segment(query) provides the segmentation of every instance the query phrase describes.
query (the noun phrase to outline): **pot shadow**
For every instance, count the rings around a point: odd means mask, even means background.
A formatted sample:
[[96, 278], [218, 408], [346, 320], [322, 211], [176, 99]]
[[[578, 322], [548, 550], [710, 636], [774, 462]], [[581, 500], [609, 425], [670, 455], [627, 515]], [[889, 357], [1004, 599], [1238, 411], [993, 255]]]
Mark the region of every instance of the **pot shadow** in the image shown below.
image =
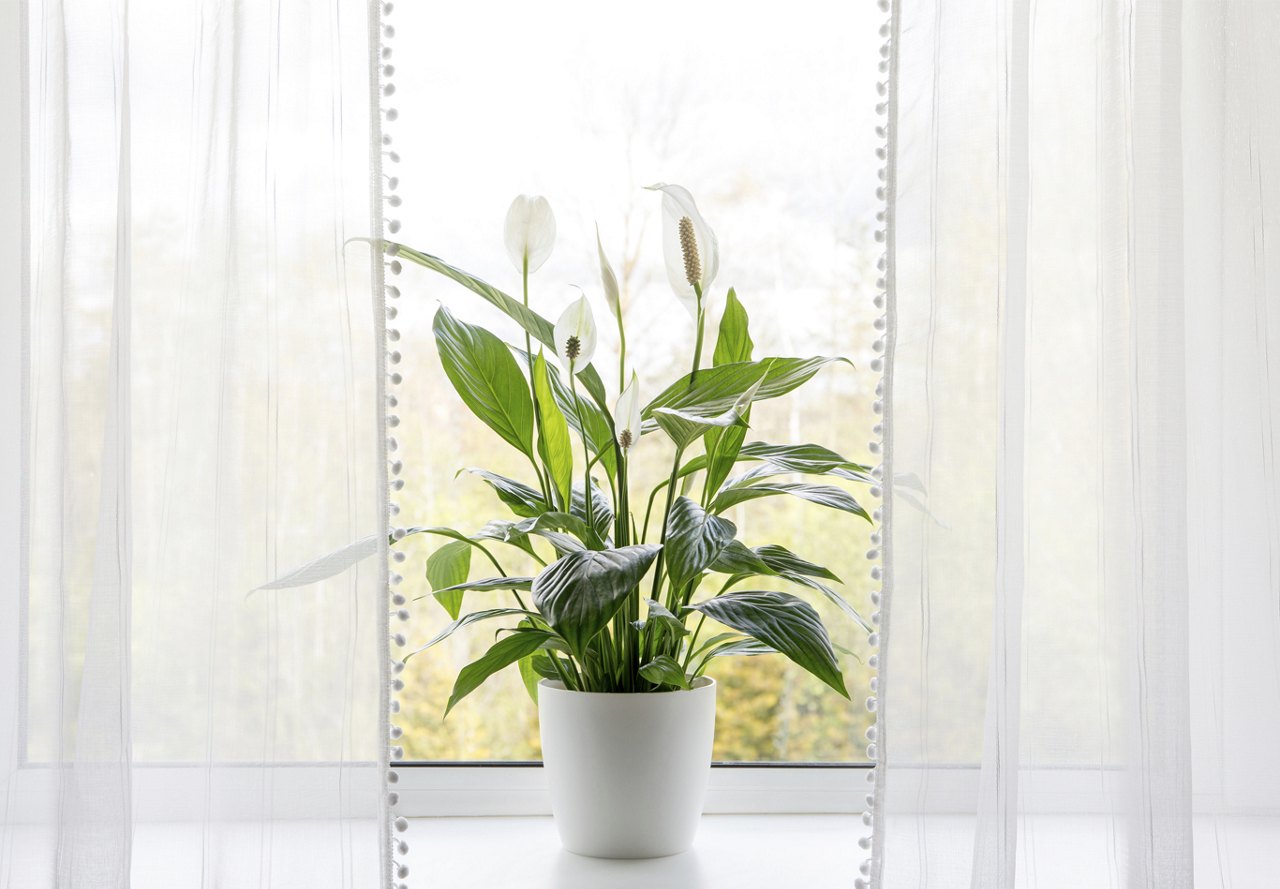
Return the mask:
[[666, 889], [694, 889], [704, 884], [701, 879], [702, 869], [695, 849], [677, 855], [654, 859], [604, 859], [579, 856], [561, 848], [553, 864], [551, 885], [559, 889]]

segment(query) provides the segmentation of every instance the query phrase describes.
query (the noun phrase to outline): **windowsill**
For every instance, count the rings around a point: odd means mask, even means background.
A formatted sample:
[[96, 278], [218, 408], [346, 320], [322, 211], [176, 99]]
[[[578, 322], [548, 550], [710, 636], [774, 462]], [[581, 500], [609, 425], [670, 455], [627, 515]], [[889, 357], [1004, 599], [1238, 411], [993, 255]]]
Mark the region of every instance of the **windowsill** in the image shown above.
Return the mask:
[[575, 855], [562, 849], [551, 817], [445, 817], [412, 819], [407, 837], [411, 849], [405, 858], [412, 874], [429, 874], [432, 885], [447, 889], [711, 889], [774, 889], [791, 886], [818, 889], [849, 886], [865, 854], [856, 843], [866, 830], [858, 816], [837, 814], [811, 815], [704, 815], [693, 850], [680, 855], [654, 860], [600, 860]]

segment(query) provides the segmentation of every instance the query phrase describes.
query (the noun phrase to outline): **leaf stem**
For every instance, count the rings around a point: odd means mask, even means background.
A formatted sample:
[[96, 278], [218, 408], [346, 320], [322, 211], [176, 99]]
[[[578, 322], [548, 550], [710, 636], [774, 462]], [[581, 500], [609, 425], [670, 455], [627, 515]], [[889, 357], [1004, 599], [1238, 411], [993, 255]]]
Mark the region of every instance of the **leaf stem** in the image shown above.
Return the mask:
[[591, 462], [591, 454], [586, 432], [586, 425], [582, 414], [580, 401], [576, 389], [576, 375], [573, 361], [570, 360], [570, 389], [584, 451], [584, 509], [588, 528], [595, 532], [592, 490], [590, 472]]
[[[534, 380], [533, 365], [534, 358], [532, 354], [530, 333], [525, 330], [525, 352], [529, 370], [529, 381], [533, 412], [534, 425], [539, 441], [542, 439], [543, 432], [540, 415], [540, 408]], [[544, 499], [549, 504], [555, 505], [547, 480], [532, 454], [528, 456], [535, 470]], [[522, 267], [522, 282], [523, 304], [526, 310], [529, 306], [529, 297], [528, 282], [529, 274], [527, 253], [523, 258]]]

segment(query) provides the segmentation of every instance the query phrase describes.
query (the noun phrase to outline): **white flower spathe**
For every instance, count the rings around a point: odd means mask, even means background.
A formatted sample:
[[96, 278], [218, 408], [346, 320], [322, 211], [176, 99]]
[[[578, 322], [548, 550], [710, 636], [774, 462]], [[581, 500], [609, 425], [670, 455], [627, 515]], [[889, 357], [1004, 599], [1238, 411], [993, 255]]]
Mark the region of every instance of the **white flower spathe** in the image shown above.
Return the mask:
[[581, 373], [591, 362], [597, 343], [597, 330], [589, 303], [584, 295], [572, 303], [560, 316], [554, 327], [554, 333], [557, 355], [561, 364], [575, 374]]
[[615, 422], [618, 443], [624, 452], [628, 451], [640, 441], [641, 433], [642, 415], [637, 374], [633, 371], [630, 381], [617, 400], [615, 408]]
[[505, 244], [508, 256], [518, 272], [522, 272], [527, 258], [528, 273], [533, 273], [544, 264], [551, 254], [556, 239], [556, 222], [548, 201], [543, 196], [531, 196], [521, 194], [514, 199], [507, 213], [504, 232]]
[[698, 310], [698, 302], [694, 287], [688, 279], [685, 251], [680, 232], [681, 219], [689, 218], [696, 245], [699, 270], [698, 282], [702, 291], [704, 308], [709, 295], [710, 286], [718, 271], [718, 240], [698, 209], [691, 193], [682, 186], [659, 183], [646, 188], [662, 192], [662, 211], [664, 259], [670, 283], [676, 296], [695, 318]]
[[607, 304], [615, 317], [621, 320], [620, 290], [616, 275], [603, 249], [598, 224], [596, 228], [598, 255], [601, 273], [601, 279]]

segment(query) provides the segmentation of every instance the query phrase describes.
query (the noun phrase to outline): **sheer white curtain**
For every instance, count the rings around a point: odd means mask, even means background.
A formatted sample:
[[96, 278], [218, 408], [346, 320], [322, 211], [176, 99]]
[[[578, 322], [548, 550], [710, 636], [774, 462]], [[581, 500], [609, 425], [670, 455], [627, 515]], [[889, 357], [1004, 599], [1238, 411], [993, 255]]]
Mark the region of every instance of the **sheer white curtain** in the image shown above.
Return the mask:
[[380, 227], [377, 5], [358, 0], [323, 3], [32, 0], [6, 19], [25, 47], [25, 200], [20, 213], [29, 261], [20, 279], [23, 343], [21, 416], [2, 420], [24, 464], [18, 540], [0, 591], [0, 888], [9, 889], [128, 887], [375, 887], [385, 880], [391, 844], [383, 817], [387, 641], [386, 566], [369, 560], [318, 584], [274, 591], [254, 588], [307, 560], [361, 537], [385, 541], [380, 266], [361, 242]]
[[872, 874], [885, 889], [960, 887], [1275, 887], [1280, 878], [1280, 342], [1280, 3], [1202, 0], [1101, 0], [1093, 2], [899, 0], [895, 5], [890, 218], [891, 327], [888, 532], [878, 751], [877, 842]]

